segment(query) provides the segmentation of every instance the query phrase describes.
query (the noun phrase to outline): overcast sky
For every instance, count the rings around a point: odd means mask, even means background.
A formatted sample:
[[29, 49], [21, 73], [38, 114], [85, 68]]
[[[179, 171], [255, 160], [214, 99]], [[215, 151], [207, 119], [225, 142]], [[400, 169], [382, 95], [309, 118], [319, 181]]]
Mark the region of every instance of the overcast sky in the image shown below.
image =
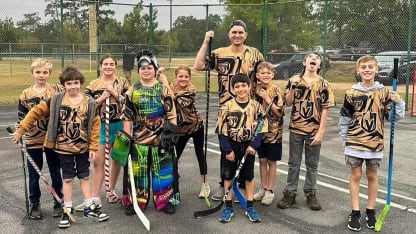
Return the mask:
[[[193, 16], [197, 18], [205, 18], [206, 7], [202, 5], [214, 5], [219, 4], [219, 0], [145, 0], [143, 4], [147, 6], [151, 3], [154, 5], [154, 9], [158, 9], [158, 17], [159, 27], [165, 29], [169, 29], [170, 25], [170, 1], [172, 1], [172, 24], [178, 16]], [[44, 11], [46, 4], [44, 0], [0, 0], [0, 19], [12, 18], [14, 23], [20, 21], [24, 18], [24, 14], [38, 12], [41, 17], [44, 17]], [[133, 6], [125, 5], [111, 5], [111, 7], [116, 13], [116, 19], [121, 22], [125, 14], [131, 12]], [[213, 6], [209, 8], [210, 13], [222, 14], [223, 8], [219, 6]], [[114, 3], [133, 4], [137, 3], [139, 0], [113, 0]], [[197, 6], [174, 6], [176, 5], [199, 5]], [[146, 6], [143, 10], [147, 13], [149, 9]]]

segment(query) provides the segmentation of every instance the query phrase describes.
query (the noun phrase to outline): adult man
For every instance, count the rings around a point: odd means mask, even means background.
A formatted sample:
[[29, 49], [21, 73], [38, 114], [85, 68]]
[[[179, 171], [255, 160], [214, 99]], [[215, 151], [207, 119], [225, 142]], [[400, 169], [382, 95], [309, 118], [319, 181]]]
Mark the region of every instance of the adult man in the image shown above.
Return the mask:
[[[238, 73], [244, 73], [248, 75], [255, 63], [264, 59], [264, 58], [260, 51], [254, 47], [250, 47], [245, 44], [248, 34], [246, 24], [240, 20], [235, 20], [230, 24], [228, 34], [231, 44], [226, 47], [222, 47], [214, 50], [210, 56], [211, 60], [209, 64], [206, 63], [206, 54], [209, 42], [214, 36], [214, 32], [210, 31], [206, 32], [204, 40], [199, 50], [195, 60], [194, 67], [195, 70], [202, 71], [209, 69], [215, 69], [218, 73], [218, 82], [219, 106], [221, 106], [227, 101], [233, 98], [234, 94], [230, 85], [234, 75]], [[221, 151], [220, 171], [221, 175], [220, 189], [211, 198], [214, 200], [221, 200], [224, 195], [223, 182], [223, 177], [224, 179], [222, 168], [225, 158], [225, 153]]]

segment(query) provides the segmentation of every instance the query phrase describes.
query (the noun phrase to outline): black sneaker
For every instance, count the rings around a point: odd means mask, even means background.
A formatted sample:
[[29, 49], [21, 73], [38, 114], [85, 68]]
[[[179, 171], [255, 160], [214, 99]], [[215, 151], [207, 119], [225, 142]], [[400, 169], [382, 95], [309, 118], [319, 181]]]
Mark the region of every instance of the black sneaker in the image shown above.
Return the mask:
[[135, 214], [135, 211], [133, 205], [130, 205], [126, 207], [125, 210], [125, 215], [130, 216]]
[[321, 210], [321, 206], [318, 201], [316, 197], [316, 193], [307, 193], [309, 194], [305, 194], [305, 195], [307, 199], [307, 203], [310, 209], [313, 210]]
[[30, 208], [30, 218], [33, 219], [40, 219], [42, 218], [42, 214], [41, 207], [39, 202], [34, 202], [36, 203], [31, 203]]
[[361, 218], [360, 211], [352, 211], [348, 218], [348, 229], [352, 230], [353, 231], [357, 231], [357, 232], [361, 230], [360, 219]]
[[[63, 213], [61, 217], [61, 219], [58, 223], [58, 227], [62, 229], [70, 227], [71, 220], [70, 219], [70, 218], [67, 213]], [[69, 208], [72, 215], [74, 211], [74, 210], [71, 206], [71, 208], [68, 207], [68, 210]]]
[[169, 202], [163, 209], [164, 212], [168, 214], [174, 214], [175, 212], [175, 206], [173, 205]]
[[107, 214], [103, 213], [97, 209], [96, 205], [94, 203], [89, 206], [84, 208], [84, 212], [83, 216], [86, 217], [98, 218], [97, 219], [97, 221], [100, 222], [106, 221], [110, 218], [109, 217]]
[[284, 197], [277, 203], [277, 207], [281, 209], [285, 209], [289, 207], [296, 202], [295, 197], [296, 199], [296, 195], [288, 194], [290, 193], [283, 191]]
[[367, 227], [370, 229], [375, 229], [376, 218], [375, 211], [374, 209], [366, 209], [366, 217]]
[[59, 203], [55, 201], [53, 208], [52, 216], [55, 217], [61, 217], [63, 213], [63, 208], [60, 203]]

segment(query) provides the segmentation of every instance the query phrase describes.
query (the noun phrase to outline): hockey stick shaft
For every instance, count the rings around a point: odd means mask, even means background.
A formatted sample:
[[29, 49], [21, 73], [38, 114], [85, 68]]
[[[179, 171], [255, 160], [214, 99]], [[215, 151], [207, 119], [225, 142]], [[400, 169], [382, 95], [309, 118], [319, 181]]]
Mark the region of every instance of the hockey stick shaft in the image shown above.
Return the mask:
[[[28, 194], [27, 175], [25, 158], [23, 151], [21, 151], [22, 165], [24, 180], [25, 201], [26, 214], [23, 218], [21, 222], [22, 225], [24, 225], [27, 219], [28, 220], [30, 216], [29, 199]], [[12, 133], [12, 129], [9, 129], [9, 126], [8, 129], [7, 129], [9, 133]], [[20, 144], [23, 146], [22, 140], [21, 139]]]
[[109, 141], [110, 135], [109, 137], [110, 131], [110, 97], [108, 97], [105, 101], [105, 155], [104, 170], [105, 176], [104, 181], [105, 179], [105, 184], [106, 196], [108, 196], [108, 198], [112, 200], [116, 200], [118, 202], [120, 201], [118, 197], [111, 191], [110, 187], [110, 183], [109, 179], [110, 175], [110, 139]]
[[[387, 191], [386, 204], [376, 222], [375, 229], [377, 231], [381, 231], [383, 225], [385, 220], [386, 219], [390, 209], [392, 186], [393, 166], [394, 148], [395, 122], [395, 118], [396, 106], [394, 102], [392, 102], [392, 106], [390, 116], [391, 129], [390, 130], [390, 142], [389, 155], [388, 176]], [[394, 58], [393, 81], [393, 92], [397, 92], [397, 87], [398, 65], [398, 58]]]
[[[41, 179], [45, 184], [50, 193], [55, 199], [63, 208], [65, 213], [67, 213], [71, 220], [71, 221], [75, 222], [76, 220], [69, 210], [65, 207], [64, 208], [64, 203], [60, 197], [59, 197], [54, 188], [53, 188], [45, 177], [36, 163], [27, 151], [23, 144], [19, 142], [18, 145], [22, 153], [32, 166]], [[9, 127], [7, 127], [7, 132], [11, 133], [15, 132]]]
[[[206, 210], [198, 211], [194, 212], [194, 217], [196, 218], [200, 218], [216, 212], [219, 211], [227, 199], [230, 192], [232, 188], [234, 183], [238, 177], [247, 157], [247, 152], [242, 158], [239, 164], [234, 176], [231, 181], [229, 187], [228, 187], [220, 204], [219, 203], [216, 207]], [[271, 108], [273, 104], [273, 102], [271, 102], [266, 109], [262, 119], [259, 122], [253, 135], [253, 140], [260, 133], [266, 119], [267, 114]]]
[[[247, 208], [247, 201], [241, 193], [237, 185], [237, 181], [234, 181], [233, 186], [233, 190], [234, 194], [242, 208], [245, 209]], [[263, 118], [259, 125], [261, 124], [261, 126], [259, 126], [256, 128], [256, 132], [254, 134], [253, 140], [261, 130], [264, 124], [264, 120], [265, 118]], [[264, 117], [268, 114], [273, 104], [273, 100], [267, 107], [264, 114]]]
[[137, 203], [137, 194], [136, 190], [132, 164], [131, 155], [129, 155], [128, 158], [128, 171], [130, 180], [132, 201], [134, 210], [136, 214], [142, 223], [149, 232], [150, 230], [150, 222], [148, 219], [144, 214], [140, 208]]

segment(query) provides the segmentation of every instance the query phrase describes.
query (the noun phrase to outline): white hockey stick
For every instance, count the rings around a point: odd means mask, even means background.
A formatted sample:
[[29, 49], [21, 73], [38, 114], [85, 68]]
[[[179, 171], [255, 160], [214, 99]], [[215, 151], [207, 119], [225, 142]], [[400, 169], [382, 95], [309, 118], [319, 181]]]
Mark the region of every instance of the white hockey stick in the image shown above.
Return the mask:
[[142, 223], [149, 232], [150, 230], [150, 222], [146, 216], [144, 214], [140, 208], [137, 203], [137, 196], [135, 184], [134, 179], [132, 163], [131, 159], [131, 155], [129, 155], [128, 158], [128, 165], [129, 175], [131, 187], [131, 191], [133, 207], [135, 212]]

